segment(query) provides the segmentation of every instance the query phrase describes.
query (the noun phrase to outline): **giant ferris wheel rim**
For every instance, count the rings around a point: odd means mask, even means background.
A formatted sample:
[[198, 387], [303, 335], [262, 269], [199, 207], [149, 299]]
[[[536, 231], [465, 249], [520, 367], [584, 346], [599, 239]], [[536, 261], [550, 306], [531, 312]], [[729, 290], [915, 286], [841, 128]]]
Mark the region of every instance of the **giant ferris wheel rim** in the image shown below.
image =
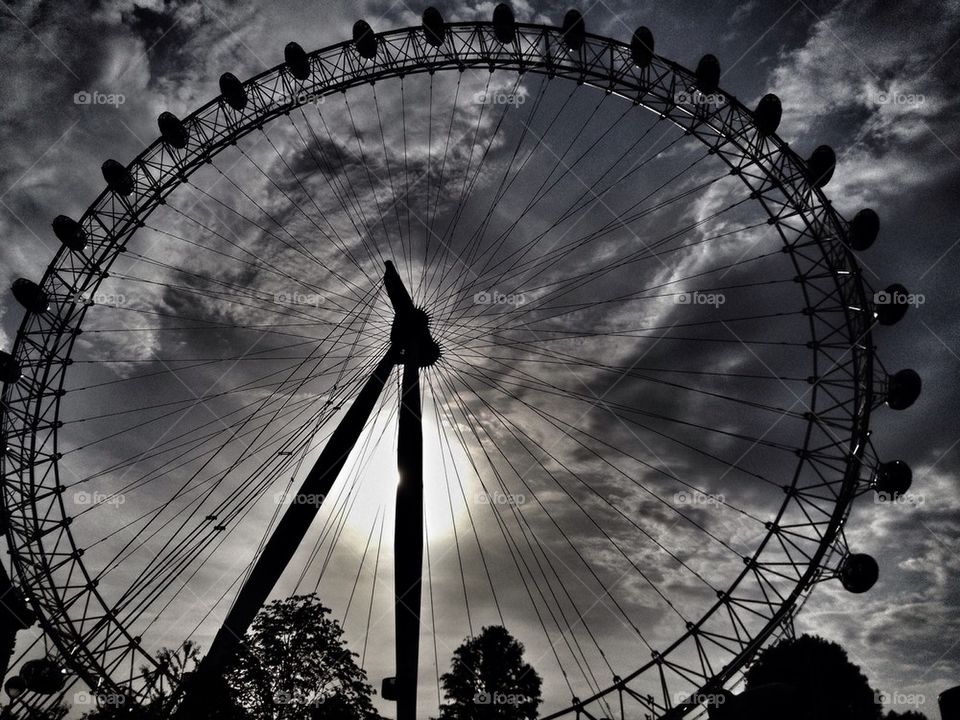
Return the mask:
[[[663, 90], [679, 81], [695, 83], [695, 72], [655, 54], [647, 68], [630, 67], [630, 44], [588, 32], [574, 57], [563, 49], [562, 27], [518, 22], [512, 48], [498, 43], [492, 22], [447, 23], [444, 46], [429, 43], [419, 25], [377, 33], [378, 55], [369, 61], [356, 54], [354, 41], [345, 41], [308, 53], [311, 75], [298, 82], [284, 62], [244, 82], [250, 102], [244, 111], [233, 110], [220, 95], [182, 119], [191, 141], [181, 152], [158, 138], [125, 167], [135, 181], [130, 200], [106, 187], [79, 220], [89, 242], [83, 252], [62, 245], [39, 286], [52, 298], [57, 318], [28, 311], [20, 327], [13, 353], [25, 372], [19, 384], [34, 401], [29, 464], [29, 491], [34, 534], [46, 527], [36, 505], [44, 481], [35, 479], [47, 464], [57, 479], [50, 492], [62, 515], [58, 528], [71, 546], [70, 558], [90, 586], [87, 591], [105, 612], [103, 622], [110, 624], [109, 608], [84, 567], [61, 496], [56, 453], [56, 419], [70, 355], [88, 305], [77, 301], [77, 294], [96, 288], [127, 241], [162, 200], [208, 160], [239, 139], [317, 96], [343, 92], [360, 85], [416, 73], [481, 69], [539, 73], [592, 86], [654, 111], [714, 149], [716, 155], [733, 169], [737, 158], [757, 167], [757, 197], [770, 217], [778, 217], [789, 204], [809, 230], [809, 246], [798, 253], [820, 253], [811, 263], [830, 268], [832, 292], [845, 299], [846, 337], [854, 379], [855, 413], [847, 450], [847, 468], [838, 482], [840, 490], [819, 550], [790, 597], [781, 604], [764, 637], [759, 636], [739, 654], [745, 659], [767, 640], [779, 621], [787, 616], [823, 567], [821, 563], [834, 547], [854, 495], [873, 402], [873, 365], [868, 292], [853, 253], [846, 245], [847, 226], [820, 189], [807, 181], [805, 162], [776, 134], [758, 137], [752, 112], [732, 96], [720, 110], [681, 107]], [[83, 666], [77, 655], [89, 655], [81, 633], [56, 625], [58, 614], [69, 623], [63, 596], [43, 606], [40, 595], [58, 589], [31, 590], [31, 600], [61, 653], [91, 671], [83, 678], [87, 683], [109, 681], [109, 672], [97, 662]], [[630, 681], [663, 662], [676, 647], [693, 637], [706, 618], [730, 603], [730, 594], [755, 567], [747, 566], [701, 620], [661, 653], [601, 692], [547, 716], [547, 720], [580, 710], [608, 694], [627, 688]], [[38, 537], [35, 545], [10, 522], [7, 532], [18, 577], [36, 580], [44, 574], [36, 568], [51, 564]], [[37, 451], [36, 434], [48, 431], [53, 439], [53, 453], [42, 459]], [[121, 626], [116, 628], [137, 658], [153, 660]], [[12, 412], [14, 387], [8, 384], [4, 392], [4, 437]], [[740, 665], [732, 663], [710, 679], [712, 684], [730, 679]], [[771, 527], [754, 554], [755, 560], [777, 531]], [[778, 518], [797, 497], [787, 491]], [[816, 314], [810, 313], [812, 343], [817, 343]], [[48, 428], [40, 420], [51, 406], [55, 411]], [[771, 196], [781, 191], [785, 197], [778, 211]], [[812, 307], [807, 279], [801, 272], [803, 291]], [[44, 362], [31, 361], [30, 353], [40, 348]], [[821, 364], [821, 347], [813, 347], [814, 363]], [[4, 505], [17, 505], [9, 495], [5, 481]], [[848, 274], [840, 276], [829, 263], [839, 263]], [[792, 481], [795, 486], [804, 458], [800, 459]], [[273, 102], [277, 95], [291, 99], [286, 105]], [[88, 283], [67, 282], [70, 273]], [[806, 443], [816, 419], [808, 420]], [[37, 334], [45, 337], [41, 348], [33, 339]], [[5, 478], [9, 461], [4, 452]]]

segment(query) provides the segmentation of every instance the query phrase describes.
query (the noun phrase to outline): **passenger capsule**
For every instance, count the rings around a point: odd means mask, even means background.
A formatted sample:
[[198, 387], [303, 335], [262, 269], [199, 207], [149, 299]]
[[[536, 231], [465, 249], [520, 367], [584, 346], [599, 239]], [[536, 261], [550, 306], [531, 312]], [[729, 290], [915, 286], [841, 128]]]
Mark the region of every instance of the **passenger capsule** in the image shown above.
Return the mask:
[[133, 177], [129, 170], [116, 160], [108, 159], [101, 167], [103, 177], [107, 184], [110, 190], [118, 195], [127, 196], [133, 192], [135, 185]]
[[902, 410], [911, 406], [919, 396], [922, 388], [922, 381], [919, 375], [912, 369], [903, 369], [888, 377], [886, 402], [889, 408], [896, 410]]
[[309, 60], [307, 55], [303, 48], [296, 42], [290, 42], [285, 46], [284, 55], [286, 67], [291, 74], [297, 79], [302, 81], [307, 80], [310, 76], [311, 72]]
[[11, 355], [3, 351], [0, 351], [0, 382], [7, 384], [14, 384], [19, 381], [22, 376], [22, 371], [21, 367]]
[[226, 103], [235, 110], [241, 111], [247, 106], [248, 96], [243, 84], [236, 76], [228, 72], [221, 75], [219, 82], [220, 91], [223, 98]]
[[25, 662], [20, 670], [20, 676], [23, 680], [27, 689], [38, 694], [51, 695], [62, 689], [65, 683], [65, 677], [60, 665], [48, 657]]
[[59, 215], [52, 221], [52, 227], [55, 235], [60, 241], [64, 245], [70, 249], [79, 252], [84, 250], [87, 244], [87, 236], [80, 223], [65, 215]]
[[514, 41], [516, 32], [516, 23], [514, 14], [510, 6], [505, 3], [500, 3], [494, 9], [492, 18], [493, 22], [494, 34], [498, 41], [503, 44], [509, 44]]
[[381, 697], [386, 701], [396, 701], [398, 698], [396, 683], [396, 677], [388, 677], [383, 679], [381, 689]]
[[562, 22], [561, 29], [563, 42], [572, 50], [579, 50], [583, 45], [585, 38], [585, 23], [583, 17], [579, 11], [572, 9], [566, 13]]
[[427, 42], [434, 47], [440, 47], [444, 44], [445, 30], [445, 25], [441, 13], [435, 8], [431, 6], [426, 9], [422, 15], [422, 25]]
[[807, 161], [806, 166], [807, 176], [810, 183], [818, 188], [825, 187], [832, 177], [836, 166], [836, 157], [832, 148], [826, 145], [822, 145], [815, 149]]
[[25, 278], [18, 278], [12, 285], [12, 291], [15, 298], [24, 308], [31, 312], [38, 313], [43, 313], [49, 311], [49, 297], [47, 293], [40, 288], [37, 284], [30, 280]]
[[10, 699], [15, 700], [24, 694], [27, 689], [26, 683], [24, 682], [23, 678], [18, 675], [8, 678], [4, 684], [4, 689]]
[[369, 24], [363, 20], [358, 20], [353, 27], [353, 42], [358, 53], [365, 59], [371, 59], [376, 56], [378, 43], [377, 38]]
[[875, 293], [874, 298], [874, 307], [877, 321], [880, 325], [889, 326], [893, 325], [900, 321], [907, 311], [909, 294], [907, 289], [901, 284], [895, 283], [890, 285], [882, 291]]
[[843, 586], [847, 591], [857, 594], [863, 593], [871, 589], [878, 579], [879, 575], [879, 568], [875, 559], [867, 554], [851, 554], [844, 561], [840, 569], [839, 577]]
[[782, 118], [782, 105], [780, 100], [776, 94], [769, 93], [760, 100], [754, 112], [754, 121], [759, 133], [764, 136], [768, 136], [774, 134], [777, 130]]
[[162, 112], [158, 118], [158, 126], [163, 140], [166, 144], [179, 149], [183, 149], [188, 143], [189, 135], [182, 121], [173, 114], [169, 112]]
[[849, 229], [848, 241], [851, 248], [857, 251], [867, 250], [875, 241], [879, 233], [880, 223], [877, 213], [873, 209], [866, 208], [859, 211], [854, 217], [850, 224]]
[[695, 72], [697, 89], [704, 94], [712, 94], [718, 89], [721, 72], [719, 60], [713, 54], [706, 54], [701, 59], [698, 64]]
[[912, 484], [912, 471], [909, 465], [901, 459], [887, 462], [880, 463], [876, 469], [874, 480], [874, 487], [877, 492], [896, 496], [907, 492]]
[[652, 60], [655, 47], [654, 38], [651, 30], [644, 26], [640, 26], [633, 34], [630, 45], [631, 51], [631, 58], [634, 64], [642, 68], [648, 66]]

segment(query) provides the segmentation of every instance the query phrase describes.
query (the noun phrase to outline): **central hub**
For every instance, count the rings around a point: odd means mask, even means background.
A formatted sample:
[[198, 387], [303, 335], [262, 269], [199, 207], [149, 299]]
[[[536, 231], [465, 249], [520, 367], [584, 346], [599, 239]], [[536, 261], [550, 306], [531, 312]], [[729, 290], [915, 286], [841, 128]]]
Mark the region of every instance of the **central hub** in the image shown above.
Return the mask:
[[391, 333], [391, 342], [395, 351], [399, 354], [398, 362], [403, 364], [424, 367], [434, 364], [440, 357], [440, 348], [431, 335], [429, 329], [429, 316], [423, 309], [415, 307], [392, 261], [385, 261], [386, 269], [384, 277], [385, 286], [395, 312]]

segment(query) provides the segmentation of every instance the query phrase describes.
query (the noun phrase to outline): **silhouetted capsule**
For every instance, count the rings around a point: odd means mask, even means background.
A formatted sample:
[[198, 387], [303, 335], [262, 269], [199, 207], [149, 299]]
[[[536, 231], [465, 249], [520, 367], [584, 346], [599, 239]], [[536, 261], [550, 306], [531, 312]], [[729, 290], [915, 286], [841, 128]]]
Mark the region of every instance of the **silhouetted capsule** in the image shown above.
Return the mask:
[[851, 554], [845, 560], [840, 570], [839, 577], [844, 588], [851, 593], [863, 593], [871, 589], [878, 579], [879, 575], [879, 568], [875, 559], [867, 554]]
[[158, 118], [158, 125], [163, 141], [170, 146], [180, 149], [186, 147], [189, 137], [188, 133], [182, 121], [173, 114], [169, 112], [162, 112]]
[[353, 27], [353, 42], [358, 53], [365, 59], [371, 59], [376, 56], [378, 43], [377, 38], [369, 24], [363, 20], [358, 20]]
[[387, 701], [396, 701], [398, 697], [396, 685], [396, 677], [388, 677], [383, 679], [381, 689], [381, 697]]
[[874, 307], [877, 321], [880, 325], [889, 326], [893, 325], [903, 318], [908, 308], [908, 289], [901, 284], [895, 283], [874, 295]]
[[247, 92], [242, 83], [236, 76], [228, 72], [221, 75], [219, 82], [220, 91], [223, 98], [226, 103], [235, 110], [240, 111], [246, 107], [248, 99]]
[[37, 284], [30, 280], [25, 278], [20, 278], [15, 280], [11, 287], [14, 297], [24, 308], [31, 312], [38, 313], [45, 313], [49, 308], [49, 297], [47, 293], [40, 288]]
[[880, 463], [877, 468], [874, 480], [876, 492], [892, 495], [899, 495], [905, 493], [912, 486], [912, 471], [908, 464], [901, 460]]
[[585, 38], [585, 22], [580, 12], [574, 9], [570, 9], [565, 15], [561, 27], [563, 42], [570, 48], [574, 50], [579, 50], [583, 45]]
[[22, 371], [21, 367], [11, 355], [3, 351], [0, 351], [0, 382], [7, 384], [12, 384], [18, 382], [22, 375]]
[[426, 9], [422, 15], [422, 25], [427, 42], [435, 47], [443, 46], [445, 34], [445, 24], [441, 13], [435, 8], [431, 6]]
[[706, 94], [714, 93], [718, 89], [721, 71], [720, 64], [717, 58], [711, 54], [706, 54], [701, 59], [698, 64], [695, 72], [697, 89]]
[[859, 211], [854, 217], [850, 224], [849, 231], [849, 243], [851, 248], [858, 251], [863, 251], [870, 247], [874, 242], [878, 236], [880, 225], [879, 217], [875, 211], [868, 208]]
[[505, 3], [500, 3], [494, 8], [492, 21], [493, 20], [494, 33], [497, 40], [503, 44], [509, 44], [514, 41], [516, 30], [516, 23], [514, 14], [510, 6]]
[[911, 406], [919, 396], [922, 388], [922, 381], [919, 375], [912, 369], [904, 369], [897, 372], [888, 378], [887, 395], [886, 401], [889, 408], [896, 410], [902, 410]]
[[65, 677], [60, 665], [50, 658], [43, 658], [25, 662], [20, 670], [20, 676], [23, 680], [27, 689], [42, 695], [52, 695], [62, 689], [65, 683]]
[[836, 157], [832, 148], [827, 145], [821, 145], [815, 149], [807, 161], [806, 166], [807, 176], [810, 183], [818, 188], [825, 187], [832, 177], [836, 166]]
[[14, 700], [21, 696], [27, 689], [26, 684], [23, 679], [23, 678], [18, 675], [8, 678], [4, 684], [4, 690], [11, 699]]
[[107, 184], [109, 189], [115, 193], [122, 196], [130, 195], [134, 189], [134, 180], [132, 175], [128, 169], [117, 161], [109, 158], [101, 167], [103, 177]]
[[302, 47], [295, 42], [290, 42], [285, 46], [284, 53], [286, 67], [291, 74], [297, 79], [303, 81], [310, 77], [311, 71], [308, 56]]
[[640, 26], [633, 34], [631, 41], [631, 58], [634, 64], [641, 68], [649, 65], [653, 58], [655, 45], [654, 38], [651, 30], [644, 26]]
[[770, 93], [761, 98], [754, 112], [754, 119], [755, 125], [761, 135], [768, 136], [774, 134], [778, 128], [782, 117], [782, 105], [780, 100], [777, 95]]
[[63, 215], [59, 215], [52, 221], [52, 227], [55, 235], [60, 241], [64, 245], [70, 249], [78, 252], [85, 249], [87, 242], [86, 234], [82, 227], [78, 222], [67, 216]]

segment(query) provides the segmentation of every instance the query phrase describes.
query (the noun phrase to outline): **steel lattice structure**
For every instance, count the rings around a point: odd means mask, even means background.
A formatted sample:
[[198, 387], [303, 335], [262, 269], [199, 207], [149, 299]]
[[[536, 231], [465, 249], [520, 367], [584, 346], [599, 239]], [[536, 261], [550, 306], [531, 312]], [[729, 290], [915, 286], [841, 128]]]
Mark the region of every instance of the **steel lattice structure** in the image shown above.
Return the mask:
[[[496, 39], [492, 22], [448, 23], [442, 47], [429, 43], [421, 26], [379, 33], [377, 56], [365, 60], [348, 41], [309, 54], [311, 77], [301, 82], [282, 64], [243, 83], [250, 102], [240, 111], [218, 97], [183, 119], [190, 141], [180, 150], [157, 139], [127, 166], [136, 184], [127, 198], [105, 189], [79, 221], [89, 241], [83, 252], [60, 248], [40, 284], [52, 301], [49, 313], [27, 313], [18, 333], [14, 356], [24, 372], [20, 382], [6, 386], [3, 396], [3, 504], [9, 519], [7, 537], [17, 578], [69, 671], [90, 687], [137, 694], [140, 665], [157, 666], [98, 591], [71, 532], [58, 465], [58, 415], [73, 346], [81, 332], [88, 302], [145, 218], [196, 170], [239, 139], [310, 100], [381, 80], [414, 74], [471, 69], [542, 74], [600, 88], [655, 113], [701, 141], [740, 178], [766, 212], [794, 266], [806, 308], [812, 364], [807, 432], [775, 521], [767, 524], [768, 535], [704, 617], [688, 626], [686, 633], [594, 696], [577, 699], [550, 716], [601, 717], [600, 703], [617, 698], [622, 713], [625, 701], [658, 717], [679, 717], [699, 706], [695, 701], [676, 702], [676, 687], [693, 695], [715, 691], [736, 679], [740, 667], [786, 623], [813, 583], [836, 574], [845, 552], [841, 531], [854, 496], [864, 487], [870, 411], [883, 400], [883, 382], [875, 381], [871, 328], [875, 320], [870, 291], [848, 244], [848, 225], [809, 178], [805, 162], [779, 137], [758, 132], [752, 112], [733, 97], [722, 106], [676, 101], [677, 95], [696, 84], [694, 72], [656, 55], [646, 68], [634, 65], [629, 44], [589, 33], [577, 52], [565, 47], [560, 28], [518, 23], [514, 43], [504, 45]], [[661, 696], [651, 696], [634, 689], [639, 678], [660, 678]], [[682, 651], [701, 658], [695, 666], [674, 660]]]

